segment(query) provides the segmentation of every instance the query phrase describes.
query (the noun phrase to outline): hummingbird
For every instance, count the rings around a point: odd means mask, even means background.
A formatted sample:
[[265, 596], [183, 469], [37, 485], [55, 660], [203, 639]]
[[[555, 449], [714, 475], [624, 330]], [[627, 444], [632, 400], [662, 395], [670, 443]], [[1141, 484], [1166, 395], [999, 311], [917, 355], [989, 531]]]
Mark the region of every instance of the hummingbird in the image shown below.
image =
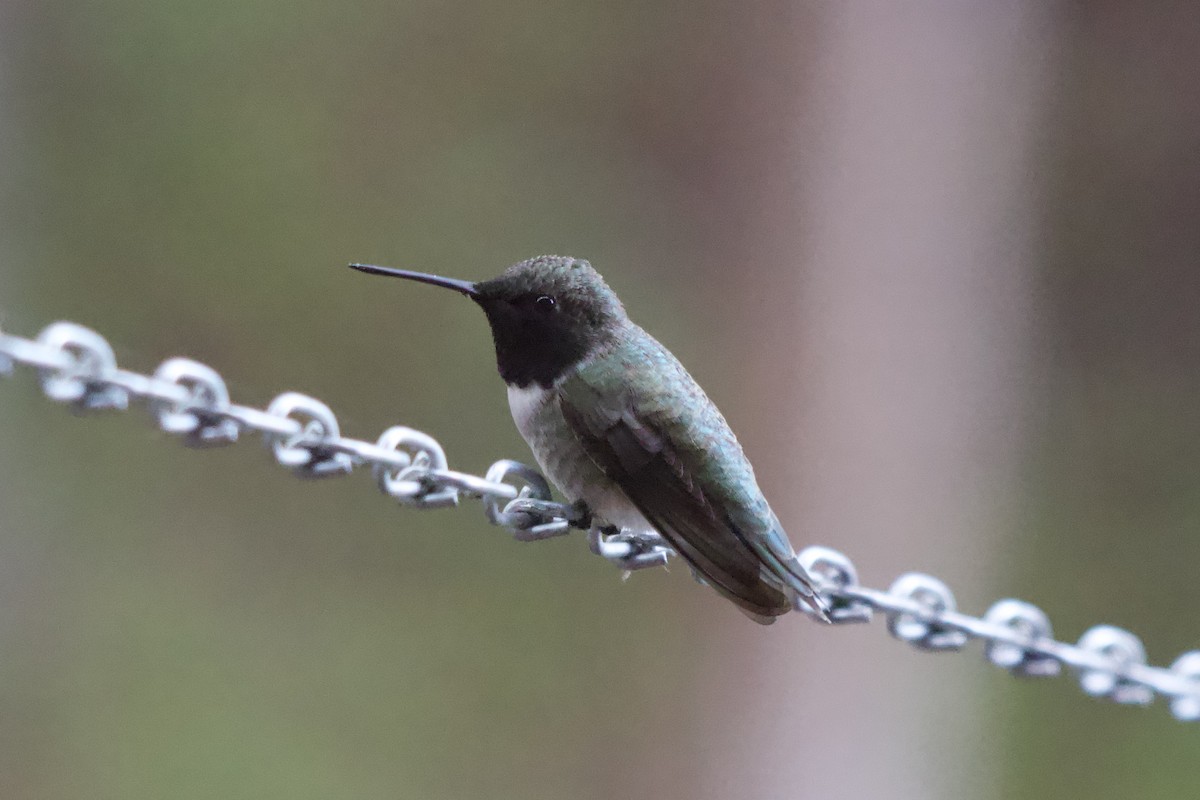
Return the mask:
[[802, 604], [826, 621], [826, 606], [759, 487], [751, 465], [722, 414], [678, 360], [654, 338], [630, 319], [616, 294], [587, 260], [546, 254], [514, 264], [493, 279], [476, 282], [355, 262], [352, 269], [444, 287], [465, 295], [481, 307], [490, 325], [499, 373], [506, 384], [511, 415], [542, 470], [559, 491], [602, 528], [659, 533], [687, 563], [696, 576], [754, 620], [765, 625]]

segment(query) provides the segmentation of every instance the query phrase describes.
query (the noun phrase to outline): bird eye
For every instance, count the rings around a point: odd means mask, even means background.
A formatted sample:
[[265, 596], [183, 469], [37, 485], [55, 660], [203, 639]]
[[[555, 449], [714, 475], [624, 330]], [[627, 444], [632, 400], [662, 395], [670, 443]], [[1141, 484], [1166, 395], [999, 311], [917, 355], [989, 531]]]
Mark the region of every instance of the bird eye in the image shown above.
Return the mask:
[[535, 303], [538, 308], [545, 311], [553, 309], [556, 305], [556, 301], [554, 297], [547, 295], [543, 295], [536, 298]]

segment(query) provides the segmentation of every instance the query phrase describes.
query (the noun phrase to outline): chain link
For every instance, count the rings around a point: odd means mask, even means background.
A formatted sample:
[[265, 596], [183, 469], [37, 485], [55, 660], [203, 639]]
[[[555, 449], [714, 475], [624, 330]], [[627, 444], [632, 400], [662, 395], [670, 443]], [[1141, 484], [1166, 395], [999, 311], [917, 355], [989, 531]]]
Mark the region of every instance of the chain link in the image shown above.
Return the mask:
[[[429, 435], [401, 426], [389, 428], [373, 443], [342, 436], [332, 409], [314, 398], [291, 391], [277, 396], [265, 410], [233, 404], [222, 377], [211, 368], [189, 359], [169, 358], [150, 376], [119, 369], [111, 345], [99, 334], [72, 322], [52, 323], [33, 340], [0, 333], [0, 376], [10, 375], [18, 364], [36, 369], [45, 395], [80, 412], [127, 408], [135, 400], [145, 404], [161, 429], [194, 448], [228, 445], [248, 433], [261, 435], [278, 463], [305, 478], [338, 476], [369, 465], [380, 490], [403, 504], [420, 508], [456, 506], [462, 497], [481, 499], [488, 521], [511, 531], [518, 541], [536, 541], [591, 527], [579, 508], [554, 502], [546, 479], [533, 468], [511, 460], [496, 461], [483, 477], [451, 470], [441, 445]], [[802, 550], [798, 557], [820, 585], [832, 624], [867, 623], [879, 611], [893, 637], [925, 651], [960, 651], [972, 638], [984, 641], [984, 655], [991, 663], [1021, 677], [1052, 677], [1070, 669], [1086, 694], [1124, 704], [1146, 705], [1161, 695], [1179, 721], [1200, 721], [1200, 649], [1184, 653], [1168, 668], [1149, 666], [1142, 642], [1130, 632], [1107, 625], [1092, 627], [1074, 645], [1054, 639], [1048, 616], [1037, 607], [1016, 599], [999, 600], [980, 618], [957, 612], [952, 591], [939, 579], [920, 573], [901, 574], [886, 592], [861, 586], [851, 559], [836, 550], [815, 546]], [[589, 548], [625, 571], [665, 565], [674, 553], [658, 534], [614, 533], [592, 527], [588, 532]]]

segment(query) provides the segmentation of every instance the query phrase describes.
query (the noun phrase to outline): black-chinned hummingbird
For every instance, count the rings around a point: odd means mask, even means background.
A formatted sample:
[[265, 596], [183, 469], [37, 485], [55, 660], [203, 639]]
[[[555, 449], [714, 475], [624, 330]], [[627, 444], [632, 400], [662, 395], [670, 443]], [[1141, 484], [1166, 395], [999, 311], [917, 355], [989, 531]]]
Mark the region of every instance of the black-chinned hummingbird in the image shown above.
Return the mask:
[[620, 300], [587, 261], [562, 256], [540, 256], [513, 265], [493, 280], [474, 282], [363, 264], [350, 264], [353, 269], [446, 287], [468, 296], [483, 309], [492, 330], [499, 374], [505, 380], [512, 417], [545, 474], [571, 502], [581, 502], [600, 524], [634, 531], [657, 531], [705, 582], [759, 623], [767, 624], [802, 603], [824, 619], [825, 606], [758, 485], [752, 467], [723, 416], [677, 359], [654, 338], [629, 319]]

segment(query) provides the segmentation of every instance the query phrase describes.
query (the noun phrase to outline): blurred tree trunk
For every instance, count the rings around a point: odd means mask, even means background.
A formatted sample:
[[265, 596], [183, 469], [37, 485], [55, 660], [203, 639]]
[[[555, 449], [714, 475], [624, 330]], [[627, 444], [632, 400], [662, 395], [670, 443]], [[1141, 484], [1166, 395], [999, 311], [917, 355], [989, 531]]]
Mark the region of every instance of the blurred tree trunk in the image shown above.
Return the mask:
[[[1064, 637], [1100, 621], [1127, 627], [1143, 640], [1151, 662], [1163, 665], [1200, 643], [1196, 565], [1200, 563], [1200, 416], [1200, 315], [1200, 114], [1196, 77], [1200, 72], [1200, 16], [1193, 5], [1099, 3], [1076, 6], [1065, 34], [1057, 135], [1052, 154], [1045, 301], [1051, 319], [1046, 428], [1038, 443], [1029, 554], [1023, 559], [1019, 591], [1040, 596]], [[1072, 692], [1020, 692], [1002, 711], [1001, 739], [1022, 768], [1006, 774], [1005, 796], [1084, 796], [1092, 798], [1175, 798], [1200, 796], [1200, 739], [1159, 707], [1144, 715], [1085, 702]]]
[[[1002, 584], [993, 566], [1010, 522], [1030, 396], [1032, 255], [1038, 211], [1034, 181], [1051, 19], [1040, 3], [1010, 2], [987, 5], [936, 4], [920, 13], [887, 3], [833, 4], [795, 14], [774, 36], [810, 69], [806, 89], [770, 82], [771, 70], [759, 70], [758, 112], [793, 122], [791, 141], [776, 141], [752, 154], [765, 175], [737, 260], [762, 271], [735, 276], [758, 287], [744, 293], [741, 352], [778, 347], [777, 363], [752, 358], [744, 382], [763, 393], [738, 401], [754, 410], [744, 434], [766, 489], [797, 546], [821, 542], [852, 556], [865, 583], [885, 587], [903, 570], [928, 571], [948, 581], [965, 610], [982, 613]], [[731, 623], [721, 659], [708, 672], [713, 694], [726, 700], [710, 721], [717, 758], [702, 767], [710, 797], [735, 789], [740, 798], [792, 797], [976, 797], [998, 765], [989, 762], [978, 653], [948, 660], [911, 652], [887, 636], [882, 621], [852, 629], [819, 629], [791, 617], [767, 632]]]

